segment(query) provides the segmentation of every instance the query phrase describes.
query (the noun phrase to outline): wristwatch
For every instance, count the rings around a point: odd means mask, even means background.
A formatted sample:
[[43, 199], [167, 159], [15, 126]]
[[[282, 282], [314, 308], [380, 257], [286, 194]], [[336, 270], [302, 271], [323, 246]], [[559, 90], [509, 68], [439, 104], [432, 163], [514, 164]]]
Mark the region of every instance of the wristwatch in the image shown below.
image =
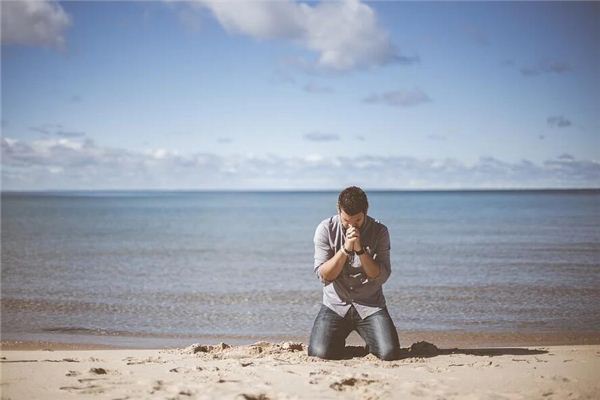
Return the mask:
[[364, 247], [362, 248], [358, 251], [355, 251], [355, 254], [360, 256], [361, 255], [365, 253], [365, 251]]
[[350, 251], [349, 253], [348, 249], [347, 251], [344, 245], [342, 245], [341, 248], [344, 254], [348, 256], [351, 256], [353, 252], [354, 251]]

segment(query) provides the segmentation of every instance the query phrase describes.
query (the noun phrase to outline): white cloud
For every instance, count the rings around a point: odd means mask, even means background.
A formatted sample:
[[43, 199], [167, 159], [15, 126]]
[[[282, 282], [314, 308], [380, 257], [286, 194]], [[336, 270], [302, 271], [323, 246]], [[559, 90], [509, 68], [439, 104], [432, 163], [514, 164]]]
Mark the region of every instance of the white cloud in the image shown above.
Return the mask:
[[539, 165], [527, 160], [511, 163], [491, 157], [483, 157], [471, 165], [454, 159], [418, 159], [413, 157], [364, 155], [355, 157], [333, 157], [320, 154], [309, 154], [303, 157], [284, 157], [272, 154], [239, 154], [224, 156], [200, 152], [184, 154], [164, 148], [137, 152], [99, 146], [90, 139], [50, 138], [30, 142], [9, 138], [2, 138], [2, 190], [81, 189], [134, 189], [138, 188], [165, 189], [333, 189], [349, 183], [375, 189], [429, 188], [448, 189], [471, 188], [501, 188], [600, 187], [600, 161], [578, 160], [572, 155], [562, 154]]
[[219, 22], [228, 32], [247, 35], [261, 39], [286, 38], [294, 39], [303, 34], [303, 11], [298, 5], [287, 1], [249, 1], [243, 2], [239, 1], [198, 0], [197, 4], [208, 7]]
[[37, 46], [48, 47], [63, 50], [66, 46], [66, 42], [64, 36], [64, 32], [72, 23], [71, 18], [58, 3], [54, 1], [36, 0], [21, 0], [19, 1], [1, 1], [1, 7], [2, 15], [1, 22], [2, 44], [11, 44]]
[[180, 154], [179, 153], [178, 151], [171, 151], [167, 149], [161, 148], [157, 149], [151, 149], [143, 151], [143, 154], [150, 156], [152, 158], [160, 160], [165, 159], [168, 157], [176, 157]]
[[323, 161], [324, 159], [324, 157], [320, 154], [316, 153], [312, 153], [307, 155], [304, 157], [304, 160], [310, 163], [318, 163]]
[[258, 39], [283, 39], [290, 40], [318, 54], [316, 62], [317, 67], [325, 70], [342, 71], [379, 65], [395, 62], [406, 63], [417, 62], [417, 58], [401, 56], [391, 42], [389, 36], [378, 24], [376, 15], [372, 8], [356, 0], [347, 0], [339, 2], [322, 2], [313, 6], [305, 3], [296, 3], [289, 1], [250, 1], [246, 2], [207, 0], [197, 0], [192, 4], [209, 9], [218, 21], [229, 33], [246, 35]]
[[306, 20], [306, 31], [304, 40], [309, 48], [319, 53], [318, 65], [338, 70], [345, 70], [360, 67], [385, 64], [393, 61], [396, 55], [387, 33], [378, 27], [375, 13], [369, 6], [356, 1], [351, 0], [340, 3], [336, 2], [324, 2], [312, 8], [304, 4], [300, 6], [305, 10]]

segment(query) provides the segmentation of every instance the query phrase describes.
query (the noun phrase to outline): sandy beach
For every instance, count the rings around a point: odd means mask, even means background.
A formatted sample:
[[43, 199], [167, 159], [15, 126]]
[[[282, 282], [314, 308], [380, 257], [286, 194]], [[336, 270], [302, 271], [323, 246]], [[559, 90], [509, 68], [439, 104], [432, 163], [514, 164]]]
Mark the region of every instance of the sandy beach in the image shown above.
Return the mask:
[[1, 350], [1, 399], [53, 399], [62, 398], [135, 399], [155, 398], [168, 399], [373, 399], [595, 399], [600, 397], [600, 345], [572, 345], [537, 347], [440, 348], [428, 342], [419, 342], [403, 349], [399, 360], [383, 362], [364, 351], [363, 346], [347, 346], [347, 359], [335, 361], [307, 357], [305, 342], [259, 342], [250, 345], [194, 344], [180, 348], [156, 349], [98, 349], [60, 350], [49, 348], [38, 350]]

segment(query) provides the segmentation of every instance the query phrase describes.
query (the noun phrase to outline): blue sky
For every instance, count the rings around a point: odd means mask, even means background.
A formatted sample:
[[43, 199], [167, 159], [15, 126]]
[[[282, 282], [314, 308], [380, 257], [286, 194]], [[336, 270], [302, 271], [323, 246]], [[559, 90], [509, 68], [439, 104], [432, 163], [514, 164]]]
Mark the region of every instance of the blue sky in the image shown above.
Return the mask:
[[79, 2], [2, 2], [2, 189], [335, 189], [351, 184], [385, 189], [600, 187], [600, 3], [529, 3], [313, 2], [170, 2]]

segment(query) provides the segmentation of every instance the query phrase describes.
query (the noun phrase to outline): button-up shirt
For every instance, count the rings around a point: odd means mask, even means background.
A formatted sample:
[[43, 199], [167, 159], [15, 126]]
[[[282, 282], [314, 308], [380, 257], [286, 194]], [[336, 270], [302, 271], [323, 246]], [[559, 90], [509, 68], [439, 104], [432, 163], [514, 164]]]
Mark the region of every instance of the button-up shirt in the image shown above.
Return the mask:
[[369, 278], [363, 270], [359, 256], [354, 254], [348, 257], [342, 270], [336, 279], [332, 281], [325, 280], [320, 271], [321, 265], [333, 257], [345, 243], [345, 230], [338, 214], [320, 222], [316, 229], [314, 237], [315, 252], [314, 259], [314, 270], [317, 276], [323, 284], [323, 303], [343, 318], [353, 304], [362, 319], [386, 307], [382, 288], [382, 284], [387, 280], [391, 273], [390, 252], [390, 239], [387, 227], [366, 214], [364, 224], [360, 227], [360, 241], [364, 250], [380, 266], [380, 274], [374, 278]]

